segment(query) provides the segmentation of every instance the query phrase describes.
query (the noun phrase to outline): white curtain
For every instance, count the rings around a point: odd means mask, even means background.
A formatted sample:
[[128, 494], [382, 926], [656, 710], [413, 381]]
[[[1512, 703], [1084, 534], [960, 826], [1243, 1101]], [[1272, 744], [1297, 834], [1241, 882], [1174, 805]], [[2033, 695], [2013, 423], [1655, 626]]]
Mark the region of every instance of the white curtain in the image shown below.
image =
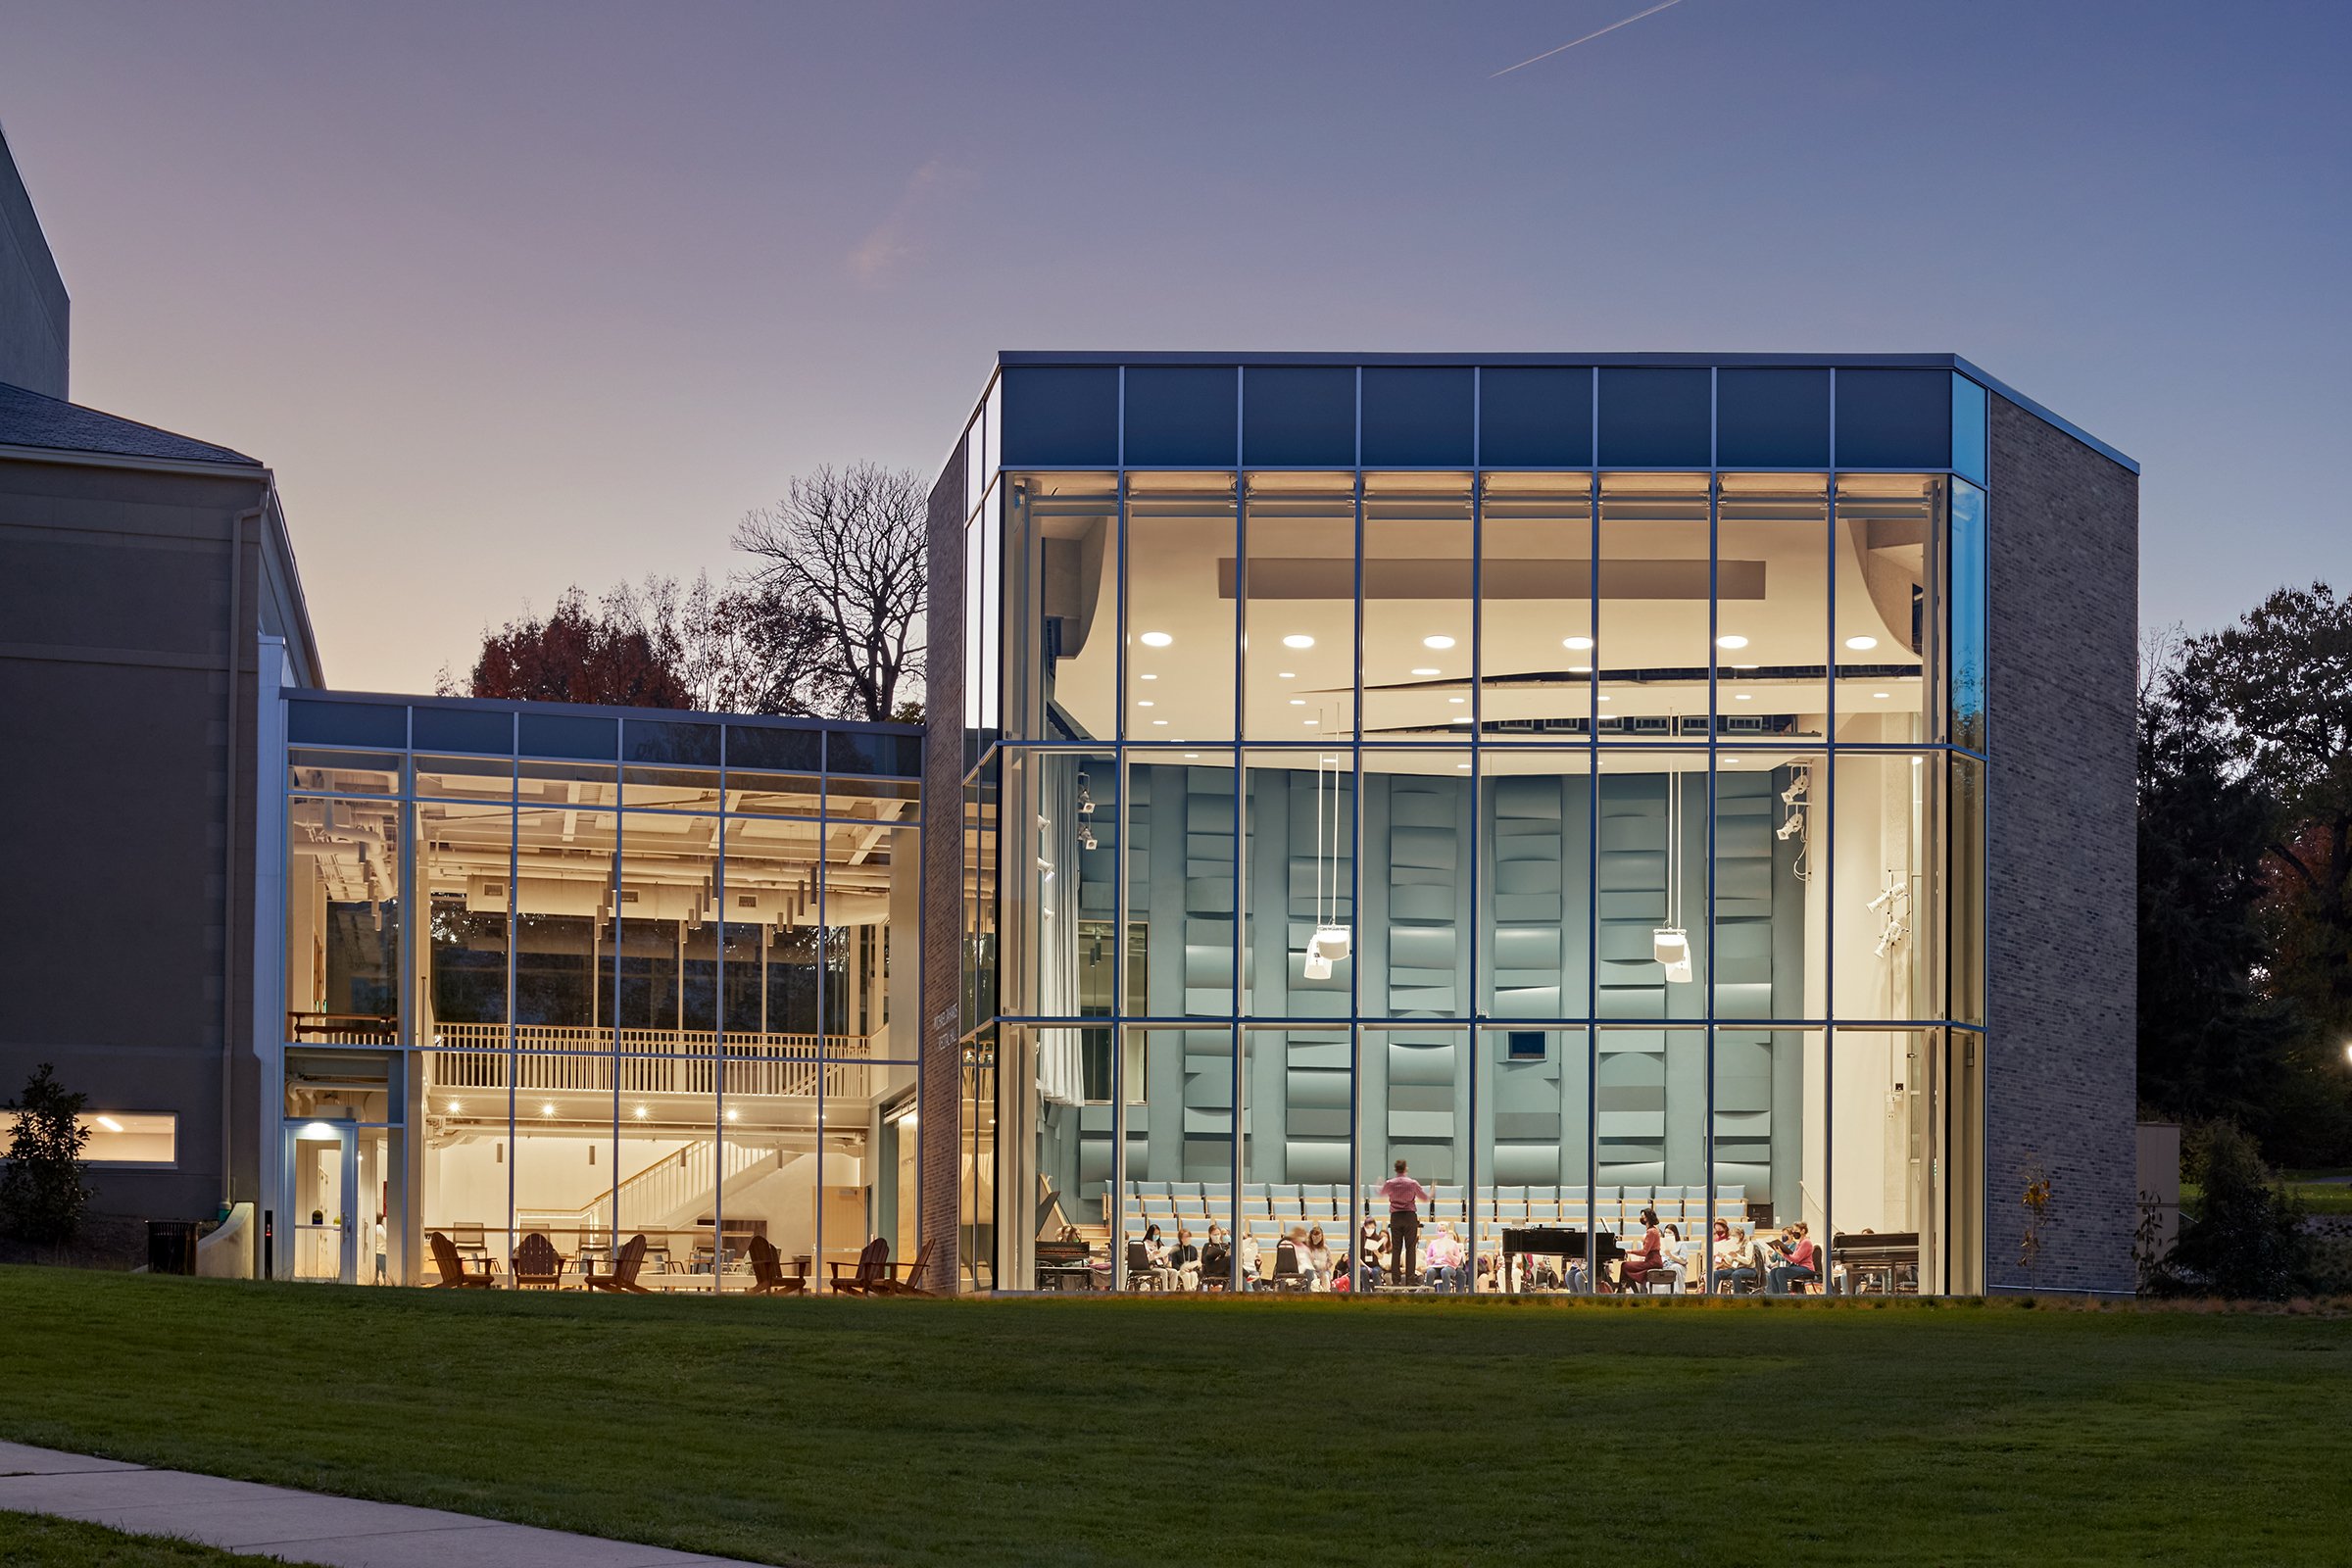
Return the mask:
[[[1086, 760], [1064, 756], [1039, 758], [1036, 923], [1033, 946], [1039, 962], [1039, 1009], [1047, 1015], [1073, 1016], [1078, 1013], [1079, 829], [1077, 776]], [[1041, 1102], [1079, 1105], [1085, 1101], [1081, 1032], [1074, 1028], [1047, 1028], [1038, 1032], [1037, 1084]]]

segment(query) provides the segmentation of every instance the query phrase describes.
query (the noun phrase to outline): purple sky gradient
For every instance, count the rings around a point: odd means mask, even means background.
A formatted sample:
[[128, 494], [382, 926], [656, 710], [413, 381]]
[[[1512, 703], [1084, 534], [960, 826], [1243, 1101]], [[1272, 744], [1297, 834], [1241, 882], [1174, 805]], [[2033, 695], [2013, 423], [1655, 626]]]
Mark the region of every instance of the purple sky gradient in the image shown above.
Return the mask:
[[2352, 96], [2342, 89], [2352, 6], [2147, 0], [1690, 0], [1496, 80], [1491, 74], [1642, 9], [1646, 0], [1480, 6], [997, 7], [0, 3], [0, 113], [74, 296], [75, 400], [251, 452], [277, 469], [332, 685], [416, 690], [469, 656], [480, 627], [580, 583], [726, 566], [733, 521], [813, 464], [865, 459], [935, 469], [999, 348], [1953, 350], [2142, 461], [2144, 620], [2210, 625], [2285, 580], [2352, 579], [2342, 466], [2352, 419]]

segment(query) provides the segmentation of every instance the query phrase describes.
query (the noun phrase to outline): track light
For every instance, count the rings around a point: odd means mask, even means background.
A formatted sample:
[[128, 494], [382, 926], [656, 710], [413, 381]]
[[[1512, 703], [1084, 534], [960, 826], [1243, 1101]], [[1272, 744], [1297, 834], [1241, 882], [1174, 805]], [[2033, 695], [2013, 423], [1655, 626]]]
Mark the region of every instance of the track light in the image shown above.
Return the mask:
[[1803, 830], [1804, 820], [1801, 812], [1792, 812], [1776, 831], [1776, 839], [1785, 842]]

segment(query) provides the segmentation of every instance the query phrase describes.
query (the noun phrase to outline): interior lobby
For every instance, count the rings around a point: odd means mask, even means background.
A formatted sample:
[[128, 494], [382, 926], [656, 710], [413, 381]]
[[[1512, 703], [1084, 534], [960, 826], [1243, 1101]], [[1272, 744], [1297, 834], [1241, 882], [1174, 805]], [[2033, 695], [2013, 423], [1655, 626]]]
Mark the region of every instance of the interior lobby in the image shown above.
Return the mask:
[[283, 816], [283, 1031], [277, 1275], [371, 1284], [442, 1284], [436, 1235], [466, 1271], [501, 1283], [578, 1285], [641, 1234], [640, 1289], [707, 1292], [751, 1289], [754, 1239], [813, 1279], [881, 1235], [901, 1256], [916, 1250], [914, 1044], [920, 820], [913, 729], [518, 705], [287, 695]]

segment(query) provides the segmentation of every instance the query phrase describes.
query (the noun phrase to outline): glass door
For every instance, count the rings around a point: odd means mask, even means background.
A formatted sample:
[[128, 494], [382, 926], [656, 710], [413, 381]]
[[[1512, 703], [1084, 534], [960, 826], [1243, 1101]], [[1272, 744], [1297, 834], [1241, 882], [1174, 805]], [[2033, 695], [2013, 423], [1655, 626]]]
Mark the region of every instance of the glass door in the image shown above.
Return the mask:
[[359, 1178], [356, 1129], [351, 1123], [319, 1120], [287, 1123], [284, 1148], [288, 1177], [284, 1190], [290, 1196], [292, 1247], [291, 1277], [298, 1280], [356, 1283]]

